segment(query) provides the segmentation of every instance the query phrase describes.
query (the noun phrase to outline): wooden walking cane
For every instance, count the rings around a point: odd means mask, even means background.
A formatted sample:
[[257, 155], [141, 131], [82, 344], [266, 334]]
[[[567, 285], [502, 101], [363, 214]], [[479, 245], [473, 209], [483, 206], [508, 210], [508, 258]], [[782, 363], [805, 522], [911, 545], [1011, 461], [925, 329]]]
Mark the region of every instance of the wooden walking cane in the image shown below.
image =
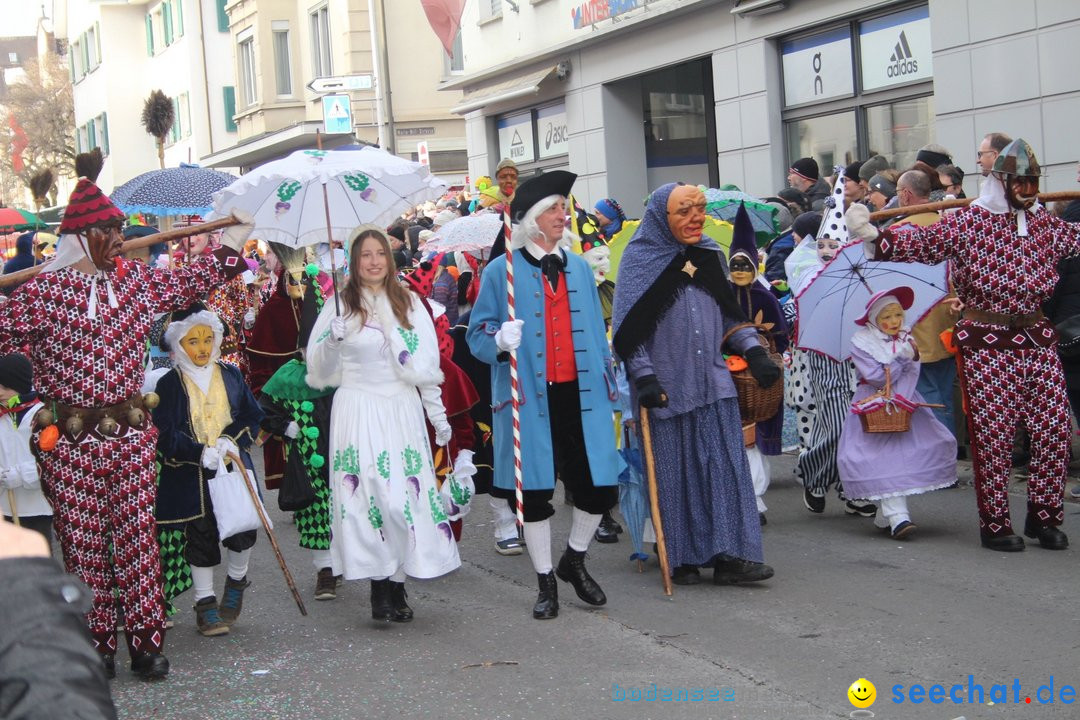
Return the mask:
[[641, 405], [640, 410], [640, 418], [646, 469], [649, 491], [651, 516], [656, 536], [658, 554], [663, 580], [663, 589], [666, 596], [672, 596], [672, 585], [658, 500], [656, 475], [649, 422], [648, 409]]
[[[179, 228], [138, 238], [134, 238], [123, 242], [121, 249], [125, 253], [134, 250], [148, 247], [160, 243], [165, 243], [195, 235], [225, 228], [243, 223], [239, 220], [231, 216], [195, 226]], [[19, 271], [0, 276], [0, 288], [29, 280], [48, 267], [48, 262]]]
[[[911, 215], [967, 206], [976, 198], [959, 198], [904, 207], [891, 208], [870, 213], [869, 219], [873, 222], [901, 215]], [[1039, 193], [1038, 198], [1042, 204], [1060, 200], [1071, 200], [1080, 199], [1080, 191], [1058, 191], [1058, 192]]]
[[261, 521], [289, 588], [302, 616], [308, 616], [306, 608], [296, 586], [270, 525], [264, 509], [250, 480], [241, 458], [230, 452], [226, 456], [240, 471], [246, 487]]
[[13, 523], [17, 526], [21, 526], [21, 522], [18, 514], [16, 500], [14, 492], [12, 489], [7, 489], [7, 497], [10, 511]]

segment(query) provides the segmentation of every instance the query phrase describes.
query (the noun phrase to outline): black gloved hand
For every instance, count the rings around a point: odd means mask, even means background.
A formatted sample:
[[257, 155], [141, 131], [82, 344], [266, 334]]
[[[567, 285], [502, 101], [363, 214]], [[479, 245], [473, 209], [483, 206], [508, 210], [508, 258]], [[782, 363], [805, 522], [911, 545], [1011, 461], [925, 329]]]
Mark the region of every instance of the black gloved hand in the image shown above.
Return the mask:
[[635, 386], [637, 390], [639, 403], [646, 408], [660, 408], [668, 406], [668, 399], [655, 374], [650, 374], [638, 378], [635, 382]]
[[754, 346], [744, 353], [744, 358], [747, 362], [751, 374], [761, 388], [769, 388], [781, 378], [781, 370], [769, 356], [765, 348], [760, 346]]

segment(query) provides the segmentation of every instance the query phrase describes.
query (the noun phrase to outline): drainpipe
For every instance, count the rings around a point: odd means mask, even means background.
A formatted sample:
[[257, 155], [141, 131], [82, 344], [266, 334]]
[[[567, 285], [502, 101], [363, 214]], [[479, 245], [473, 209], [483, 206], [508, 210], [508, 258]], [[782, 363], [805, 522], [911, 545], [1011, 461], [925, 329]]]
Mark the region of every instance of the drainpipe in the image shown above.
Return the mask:
[[383, 96], [388, 127], [388, 144], [387, 151], [396, 155], [396, 139], [394, 119], [394, 114], [392, 108], [392, 88], [390, 78], [388, 47], [388, 38], [386, 24], [385, 0], [378, 0], [379, 6], [382, 33], [381, 34], [380, 50], [382, 59], [382, 65], [386, 80], [383, 92]]
[[206, 117], [209, 147], [208, 155], [214, 154], [214, 142], [210, 95], [207, 69], [205, 35], [203, 17], [202, 0], [196, 0], [195, 5], [198, 11], [198, 18], [199, 34], [201, 53], [202, 73], [205, 98]]
[[376, 15], [375, 0], [368, 0], [369, 28], [373, 73], [376, 85], [376, 94], [375, 103], [376, 107], [377, 141], [380, 148], [387, 149], [387, 145], [384, 127], [384, 110], [383, 106], [384, 88], [384, 79], [380, 70], [381, 58], [376, 31]]

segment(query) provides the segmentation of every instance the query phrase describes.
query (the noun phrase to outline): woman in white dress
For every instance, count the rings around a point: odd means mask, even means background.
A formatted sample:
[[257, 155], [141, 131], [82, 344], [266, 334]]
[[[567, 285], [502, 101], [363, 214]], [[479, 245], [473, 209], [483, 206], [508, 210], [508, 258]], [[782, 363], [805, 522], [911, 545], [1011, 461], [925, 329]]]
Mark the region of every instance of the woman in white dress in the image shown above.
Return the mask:
[[404, 577], [434, 578], [452, 571], [460, 565], [458, 551], [437, 487], [425, 419], [431, 420], [439, 446], [452, 436], [438, 388], [442, 380], [434, 325], [417, 297], [396, 282], [391, 249], [383, 231], [373, 226], [361, 226], [352, 232], [349, 242], [349, 278], [339, 297], [341, 316], [337, 315], [334, 302], [327, 299], [307, 345], [308, 384], [314, 388], [336, 387], [330, 423], [331, 557], [334, 572], [348, 580], [371, 579], [372, 618], [381, 621], [409, 622], [414, 616], [406, 601]]

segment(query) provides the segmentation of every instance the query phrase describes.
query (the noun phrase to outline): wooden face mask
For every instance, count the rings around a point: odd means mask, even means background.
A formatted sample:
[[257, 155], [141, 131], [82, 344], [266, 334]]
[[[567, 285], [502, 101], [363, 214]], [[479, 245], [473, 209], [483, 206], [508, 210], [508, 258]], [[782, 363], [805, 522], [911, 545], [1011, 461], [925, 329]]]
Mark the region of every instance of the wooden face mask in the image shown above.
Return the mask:
[[195, 366], [204, 367], [209, 363], [213, 353], [215, 340], [213, 329], [208, 325], [196, 325], [189, 330], [180, 341], [180, 345]]

